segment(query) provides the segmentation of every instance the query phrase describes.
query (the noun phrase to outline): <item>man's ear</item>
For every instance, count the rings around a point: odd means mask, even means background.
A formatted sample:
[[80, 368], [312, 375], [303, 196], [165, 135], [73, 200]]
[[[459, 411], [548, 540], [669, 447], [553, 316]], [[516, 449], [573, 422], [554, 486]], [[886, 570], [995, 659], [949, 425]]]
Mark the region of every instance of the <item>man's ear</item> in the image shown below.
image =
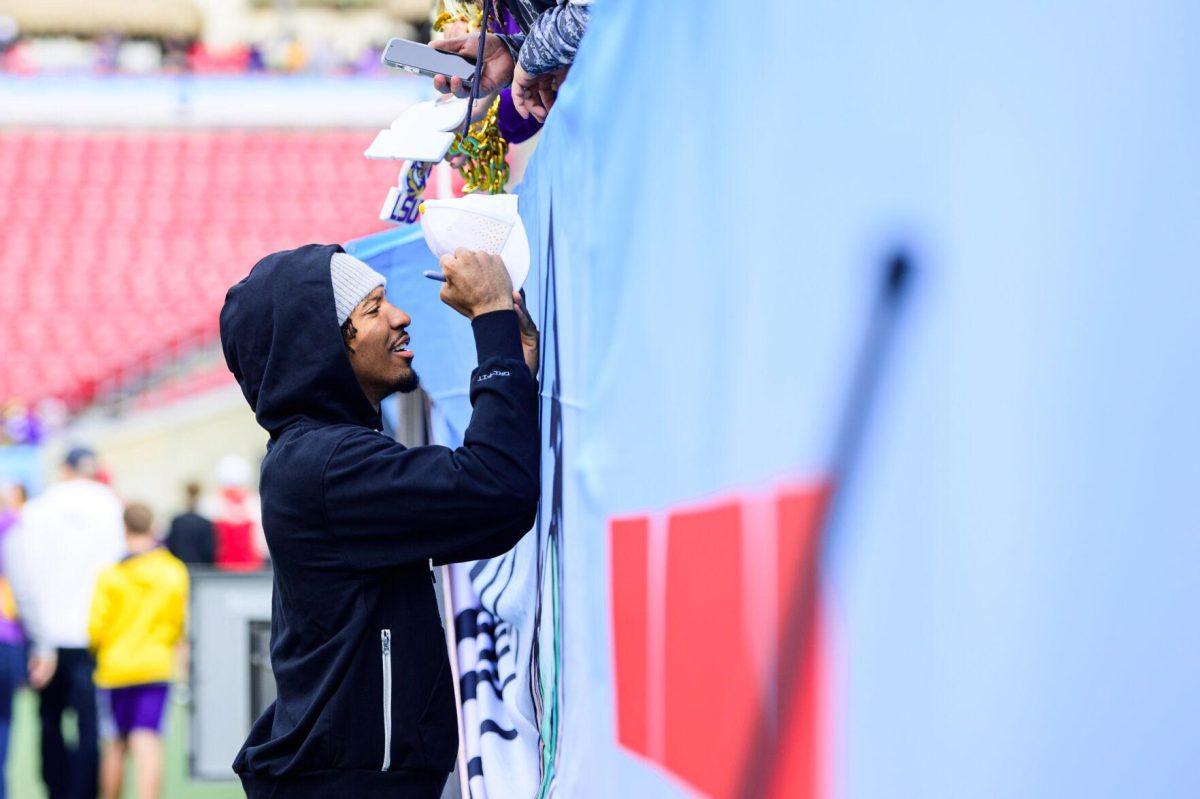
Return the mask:
[[341, 331], [344, 344], [348, 353], [353, 354], [355, 351], [352, 345], [357, 335], [357, 331], [352, 321], [352, 318], [348, 317], [341, 327]]

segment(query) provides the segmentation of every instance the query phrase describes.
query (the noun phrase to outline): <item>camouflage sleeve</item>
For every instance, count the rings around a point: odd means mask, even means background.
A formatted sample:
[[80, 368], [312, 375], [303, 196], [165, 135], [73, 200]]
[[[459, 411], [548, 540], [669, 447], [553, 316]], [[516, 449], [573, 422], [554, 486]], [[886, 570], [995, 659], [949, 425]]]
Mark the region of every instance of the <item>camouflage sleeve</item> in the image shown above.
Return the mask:
[[496, 34], [498, 38], [502, 41], [510, 53], [515, 63], [519, 58], [519, 53], [527, 35], [518, 33], [519, 34]]
[[533, 24], [520, 48], [519, 63], [528, 74], [533, 75], [545, 73], [573, 63], [579, 45], [587, 26], [590, 13], [591, 0], [557, 0], [557, 4], [542, 13]]

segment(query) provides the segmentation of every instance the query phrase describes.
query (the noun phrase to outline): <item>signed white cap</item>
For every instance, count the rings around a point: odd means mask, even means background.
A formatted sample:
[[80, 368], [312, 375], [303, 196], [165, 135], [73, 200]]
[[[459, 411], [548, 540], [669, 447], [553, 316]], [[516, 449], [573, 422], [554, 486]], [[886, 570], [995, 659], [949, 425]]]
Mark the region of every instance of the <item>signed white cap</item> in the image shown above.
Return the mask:
[[428, 200], [423, 203], [421, 221], [426, 242], [433, 254], [439, 258], [460, 248], [500, 255], [509, 273], [514, 290], [520, 289], [528, 275], [530, 264], [530, 250], [527, 235], [518, 212], [518, 196], [511, 194], [488, 195], [482, 194], [472, 194], [459, 198], [444, 200]]

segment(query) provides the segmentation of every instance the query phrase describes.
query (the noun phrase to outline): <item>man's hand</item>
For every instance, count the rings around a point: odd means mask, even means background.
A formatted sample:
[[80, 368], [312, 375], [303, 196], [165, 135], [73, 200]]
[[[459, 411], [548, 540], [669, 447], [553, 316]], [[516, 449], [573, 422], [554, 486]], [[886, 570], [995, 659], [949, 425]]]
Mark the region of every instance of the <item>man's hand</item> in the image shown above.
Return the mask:
[[530, 315], [525, 307], [519, 292], [515, 290], [512, 295], [515, 309], [518, 317], [524, 359], [533, 379], [537, 379], [540, 364], [539, 357], [539, 347], [540, 335]]
[[518, 64], [515, 68], [512, 87], [512, 97], [515, 109], [525, 119], [532, 115], [538, 123], [544, 123], [551, 107], [556, 100], [558, 89], [566, 78], [570, 67], [564, 67], [560, 69], [538, 75], [530, 75]]
[[439, 293], [442, 301], [470, 319], [482, 314], [498, 310], [513, 310], [513, 305], [511, 280], [500, 256], [481, 252], [472, 252], [460, 247], [452, 254], [441, 256], [440, 263], [446, 282]]
[[[514, 61], [506, 46], [498, 37], [487, 33], [484, 47], [483, 64], [478, 91], [479, 96], [493, 94], [512, 82], [514, 69]], [[431, 42], [432, 47], [441, 51], [466, 57], [473, 60], [478, 56], [478, 34], [449, 38]], [[461, 78], [436, 75], [433, 84], [436, 90], [443, 93], [453, 93], [456, 97], [465, 98], [470, 95], [470, 88], [465, 85]]]
[[50, 682], [56, 672], [57, 664], [57, 658], [56, 654], [42, 655], [36, 654], [31, 654], [28, 660], [28, 680], [31, 687], [36, 690], [40, 691]]

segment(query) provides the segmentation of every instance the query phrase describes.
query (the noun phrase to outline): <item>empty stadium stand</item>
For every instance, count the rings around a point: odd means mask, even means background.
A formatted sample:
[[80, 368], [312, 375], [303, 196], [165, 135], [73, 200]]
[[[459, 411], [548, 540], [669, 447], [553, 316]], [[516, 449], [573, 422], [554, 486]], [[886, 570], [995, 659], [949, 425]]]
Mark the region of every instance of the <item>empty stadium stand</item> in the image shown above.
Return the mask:
[[218, 335], [217, 315], [226, 290], [264, 254], [310, 242], [342, 241], [382, 228], [376, 214], [389, 185], [394, 185], [398, 164], [363, 159], [374, 131], [178, 130], [174, 131], [27, 129], [0, 132], [0, 401], [17, 397], [29, 402], [57, 396], [77, 410], [136, 376], [146, 376], [184, 353], [213, 344]]

